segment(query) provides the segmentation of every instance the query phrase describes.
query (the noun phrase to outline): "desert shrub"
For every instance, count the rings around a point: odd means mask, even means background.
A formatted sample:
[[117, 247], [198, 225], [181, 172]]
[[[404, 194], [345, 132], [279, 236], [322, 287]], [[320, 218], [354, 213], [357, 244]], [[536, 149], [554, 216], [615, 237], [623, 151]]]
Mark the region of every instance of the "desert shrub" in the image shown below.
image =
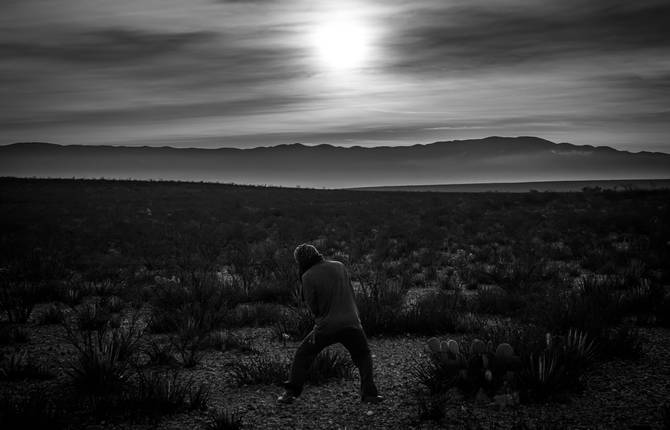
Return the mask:
[[66, 331], [65, 339], [76, 349], [76, 356], [68, 365], [66, 370], [72, 379], [73, 384], [80, 392], [95, 397], [102, 397], [119, 393], [125, 387], [132, 369], [132, 361], [139, 350], [138, 346], [143, 333], [139, 327], [137, 314], [123, 325], [117, 328], [112, 328], [108, 323], [93, 330], [83, 330], [68, 321], [65, 325]]
[[464, 306], [463, 297], [456, 293], [439, 291], [428, 294], [421, 298], [413, 305], [404, 307], [394, 298], [388, 302], [383, 300], [376, 301], [372, 298], [366, 297], [359, 301], [359, 313], [362, 325], [367, 335], [371, 336], [408, 334], [427, 335], [449, 332], [455, 332], [459, 324], [459, 316]]
[[64, 405], [56, 405], [53, 398], [41, 392], [31, 392], [24, 396], [6, 396], [0, 397], [0, 424], [3, 429], [10, 430], [37, 429], [57, 429], [66, 428], [65, 411]]
[[353, 365], [350, 358], [339, 352], [328, 350], [324, 350], [317, 356], [310, 367], [308, 374], [307, 382], [313, 385], [321, 385], [331, 380], [335, 379], [339, 380], [352, 377]]
[[580, 280], [576, 289], [570, 289], [560, 285], [550, 289], [544, 298], [544, 302], [540, 302], [529, 319], [534, 322], [542, 325], [549, 331], [553, 332], [566, 333], [571, 327], [588, 332], [593, 338], [598, 338], [606, 328], [621, 321], [625, 314], [625, 304], [622, 300], [621, 292], [617, 288], [616, 281], [610, 277], [602, 278], [595, 276], [587, 276]]
[[[416, 304], [408, 309], [404, 310], [398, 314], [395, 321], [391, 320], [381, 333], [386, 334], [393, 334], [408, 333], [420, 335], [430, 335], [440, 333], [453, 332], [457, 331], [460, 312], [463, 307], [462, 297], [456, 293], [435, 292], [427, 295], [418, 300]], [[366, 333], [370, 330], [366, 326]], [[369, 334], [374, 335], [374, 330]]]
[[583, 386], [583, 374], [594, 361], [596, 348], [594, 343], [585, 332], [570, 330], [566, 336], [556, 337], [547, 334], [545, 348], [539, 351], [535, 351], [523, 356], [524, 366], [519, 376], [519, 387], [522, 397], [522, 401], [532, 402], [556, 399], [561, 400], [565, 398], [569, 392], [580, 390]]
[[77, 327], [80, 331], [97, 331], [104, 330], [110, 323], [112, 315], [106, 308], [94, 302], [83, 305], [75, 311]]
[[202, 328], [195, 319], [188, 319], [182, 325], [178, 327], [177, 332], [169, 335], [170, 342], [178, 358], [183, 366], [187, 368], [195, 367], [201, 360], [205, 353], [206, 343], [209, 332], [202, 329]]
[[362, 283], [360, 291], [356, 292], [355, 296], [361, 322], [368, 335], [372, 336], [383, 333], [389, 330], [393, 329], [394, 321], [402, 308], [405, 291], [398, 284], [386, 282], [385, 277], [368, 283]]
[[54, 378], [54, 374], [49, 371], [45, 366], [39, 363], [35, 362], [33, 358], [28, 356], [26, 352], [14, 352], [3, 359], [0, 363], [0, 380], [13, 381], [28, 379], [35, 379], [42, 380]]
[[[554, 336], [542, 334], [535, 327], [497, 328], [488, 332], [488, 338], [492, 339], [482, 355], [475, 354], [467, 342], [461, 343], [459, 355], [453, 360], [445, 360], [438, 354], [430, 354], [429, 360], [414, 362], [412, 373], [415, 379], [436, 400], [452, 389], [456, 389], [463, 395], [470, 399], [481, 394], [494, 395], [503, 389], [507, 392], [518, 392], [522, 402], [530, 402], [564, 398], [569, 393], [582, 388], [583, 375], [595, 359], [596, 346], [586, 333], [572, 329], [564, 336]], [[520, 361], [513, 366], [514, 373], [496, 371], [495, 357], [492, 352], [494, 345], [498, 345], [502, 339], [512, 345]], [[430, 397], [421, 401], [430, 406]], [[491, 367], [487, 367], [487, 363], [493, 363]], [[483, 372], [488, 369], [491, 373]]]
[[167, 320], [171, 318], [175, 327], [179, 327], [185, 321], [189, 319], [195, 321], [200, 329], [208, 331], [219, 326], [225, 318], [226, 311], [230, 304], [236, 300], [234, 295], [226, 285], [212, 274], [201, 272], [195, 272], [181, 278], [176, 282], [165, 282], [157, 288], [152, 303], [152, 316], [158, 315], [160, 320]]
[[226, 327], [271, 326], [281, 320], [283, 316], [282, 308], [280, 305], [267, 303], [252, 303], [250, 304], [243, 304], [239, 305], [234, 309], [229, 312], [224, 324]]
[[107, 296], [103, 302], [104, 307], [111, 313], [119, 313], [124, 310], [125, 305], [124, 301], [118, 296], [114, 295], [109, 295], [111, 296]]
[[57, 305], [51, 304], [42, 311], [37, 318], [37, 323], [40, 325], [47, 325], [60, 324], [64, 322], [65, 317], [63, 312], [61, 308]]
[[173, 332], [178, 329], [179, 319], [169, 312], [157, 311], [153, 310], [147, 324], [147, 331], [151, 333], [158, 334], [163, 334]]
[[211, 333], [209, 335], [206, 342], [207, 347], [220, 351], [225, 351], [236, 350], [242, 353], [248, 354], [257, 352], [254, 348], [251, 339], [240, 335], [234, 334], [227, 330], [219, 330]]
[[293, 302], [295, 298], [295, 287], [289, 285], [274, 283], [269, 283], [263, 282], [250, 288], [244, 299], [249, 302], [278, 303], [283, 303], [287, 304]]
[[209, 400], [209, 387], [202, 384], [196, 386], [192, 379], [184, 379], [178, 371], [138, 371], [137, 380], [134, 387], [128, 390], [124, 396], [124, 406], [132, 411], [133, 415], [152, 416], [159, 416], [189, 410], [205, 410]]
[[117, 297], [124, 293], [123, 292], [126, 285], [122, 282], [110, 279], [102, 279], [97, 281], [87, 282], [85, 290], [87, 295], [96, 296], [103, 298], [110, 298], [115, 296]]
[[499, 258], [498, 264], [495, 265], [493, 272], [489, 275], [493, 283], [502, 287], [507, 291], [512, 292], [529, 292], [535, 289], [538, 285], [545, 277], [545, 268], [546, 262], [541, 251], [533, 249], [535, 245], [527, 244], [523, 244], [518, 251], [513, 254], [511, 252], [503, 253]]
[[28, 330], [22, 327], [13, 325], [0, 325], [0, 345], [11, 345], [21, 343], [25, 343], [29, 341], [30, 337]]
[[280, 341], [285, 341], [287, 337], [296, 340], [302, 340], [305, 336], [311, 332], [314, 327], [314, 319], [312, 314], [307, 308], [303, 307], [301, 308], [288, 308], [288, 309], [275, 324], [272, 328], [272, 339]]
[[148, 365], [165, 366], [169, 366], [175, 364], [176, 360], [174, 356], [174, 352], [171, 344], [169, 343], [159, 342], [154, 340], [149, 342], [145, 350], [145, 352], [148, 357]]
[[214, 275], [202, 272], [193, 272], [185, 275], [179, 282], [169, 282], [162, 285], [157, 291], [152, 304], [152, 315], [149, 324], [149, 329], [154, 332], [169, 332], [170, 341], [182, 363], [186, 367], [193, 367], [200, 361], [208, 334], [225, 323], [229, 304], [235, 301], [234, 294], [227, 290], [226, 284], [218, 280]]
[[16, 281], [7, 279], [7, 276], [0, 276], [0, 310], [5, 316], [9, 323], [25, 323], [29, 318], [35, 306], [40, 300], [40, 290], [37, 285], [26, 281]]
[[[231, 377], [237, 386], [249, 385], [276, 384], [284, 380], [288, 375], [290, 367], [289, 361], [278, 355], [259, 354], [245, 360], [233, 362], [230, 369]], [[347, 378], [352, 375], [353, 366], [349, 358], [338, 352], [333, 352], [326, 350], [317, 355], [308, 372], [307, 383], [314, 385], [321, 385], [330, 380]]]
[[513, 315], [521, 310], [526, 306], [528, 298], [527, 295], [507, 292], [503, 290], [499, 290], [494, 288], [488, 288], [484, 289], [480, 288], [477, 292], [476, 298], [474, 300], [474, 309], [479, 313], [494, 315]]
[[206, 429], [211, 430], [238, 430], [242, 428], [242, 418], [236, 413], [226, 408], [217, 408], [210, 413], [210, 420], [206, 425]]
[[56, 291], [56, 300], [69, 306], [74, 307], [82, 302], [85, 295], [84, 290], [79, 283], [69, 282], [61, 285]]
[[232, 381], [238, 386], [249, 385], [276, 384], [285, 379], [288, 374], [290, 363], [284, 358], [277, 355], [260, 354], [244, 360], [238, 360], [230, 364], [230, 373]]

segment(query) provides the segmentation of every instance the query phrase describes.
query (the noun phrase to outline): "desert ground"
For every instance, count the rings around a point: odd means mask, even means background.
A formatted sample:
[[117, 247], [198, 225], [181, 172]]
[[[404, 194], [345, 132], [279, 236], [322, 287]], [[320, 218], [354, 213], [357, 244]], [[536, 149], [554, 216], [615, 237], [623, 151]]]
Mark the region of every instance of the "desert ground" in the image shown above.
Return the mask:
[[[196, 183], [90, 180], [1, 179], [0, 186], [0, 424], [2, 428], [178, 429], [291, 428], [468, 428], [472, 429], [637, 428], [663, 429], [670, 427], [670, 266], [670, 190], [585, 190], [581, 192], [485, 193], [441, 193], [316, 190]], [[360, 403], [357, 371], [342, 346], [332, 347], [315, 360], [304, 394], [291, 405], [276, 404], [293, 352], [314, 323], [300, 298], [300, 283], [291, 251], [303, 241], [316, 245], [326, 257], [344, 262], [352, 278], [362, 324], [370, 339], [377, 384], [386, 401], [375, 406]]]

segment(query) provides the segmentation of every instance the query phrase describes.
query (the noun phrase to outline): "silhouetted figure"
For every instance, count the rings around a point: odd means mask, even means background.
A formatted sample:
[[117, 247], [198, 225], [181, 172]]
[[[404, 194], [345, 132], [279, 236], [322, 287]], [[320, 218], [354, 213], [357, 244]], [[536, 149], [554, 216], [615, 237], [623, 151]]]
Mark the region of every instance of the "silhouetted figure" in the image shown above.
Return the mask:
[[361, 398], [363, 402], [378, 403], [384, 399], [378, 394], [373, 378], [373, 370], [372, 359], [367, 339], [362, 328], [349, 276], [344, 265], [338, 261], [325, 260], [314, 246], [302, 243], [294, 250], [294, 257], [299, 266], [302, 285], [302, 297], [315, 317], [315, 326], [302, 342], [297, 350], [292, 364], [290, 378], [284, 385], [286, 390], [277, 400], [282, 403], [290, 403], [301, 394], [309, 368], [316, 356], [325, 348], [339, 342], [346, 347], [359, 370], [361, 381]]

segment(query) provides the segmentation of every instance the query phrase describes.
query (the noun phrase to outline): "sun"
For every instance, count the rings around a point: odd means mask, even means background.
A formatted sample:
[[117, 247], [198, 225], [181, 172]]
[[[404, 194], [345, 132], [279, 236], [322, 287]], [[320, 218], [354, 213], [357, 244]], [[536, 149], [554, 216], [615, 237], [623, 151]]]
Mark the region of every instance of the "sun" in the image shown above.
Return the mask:
[[330, 71], [340, 71], [356, 69], [362, 67], [368, 58], [370, 49], [370, 33], [364, 24], [352, 18], [339, 17], [322, 23], [315, 28], [312, 39], [318, 60], [321, 66]]

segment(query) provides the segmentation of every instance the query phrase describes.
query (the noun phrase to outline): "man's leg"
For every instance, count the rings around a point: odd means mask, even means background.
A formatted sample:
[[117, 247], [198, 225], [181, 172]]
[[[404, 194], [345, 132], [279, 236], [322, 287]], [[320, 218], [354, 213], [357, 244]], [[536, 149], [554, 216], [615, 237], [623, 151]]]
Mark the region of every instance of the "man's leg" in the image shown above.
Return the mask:
[[316, 356], [325, 348], [335, 342], [331, 336], [326, 336], [317, 333], [313, 330], [304, 339], [296, 351], [291, 368], [289, 380], [283, 384], [288, 393], [296, 397], [300, 395], [310, 367]]
[[373, 380], [373, 367], [371, 354], [366, 336], [362, 329], [348, 328], [340, 332], [338, 338], [339, 342], [343, 344], [349, 352], [354, 363], [358, 368], [361, 380], [361, 395], [363, 399], [368, 398], [375, 398], [379, 395]]

